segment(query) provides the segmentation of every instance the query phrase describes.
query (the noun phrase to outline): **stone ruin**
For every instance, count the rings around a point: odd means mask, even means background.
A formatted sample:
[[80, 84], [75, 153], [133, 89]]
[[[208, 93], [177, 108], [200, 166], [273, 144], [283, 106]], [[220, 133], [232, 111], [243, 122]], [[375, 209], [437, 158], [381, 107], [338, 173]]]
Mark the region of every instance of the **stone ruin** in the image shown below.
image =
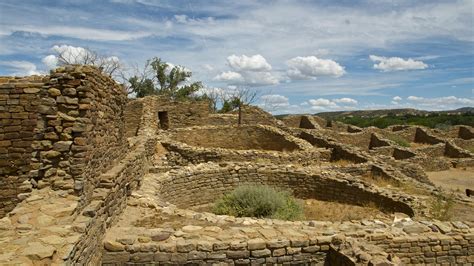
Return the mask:
[[[0, 265], [100, 265], [200, 264], [309, 264], [350, 265], [449, 264], [470, 265], [474, 264], [474, 220], [440, 221], [430, 217], [429, 198], [443, 191], [427, 178], [426, 172], [474, 166], [474, 154], [465, 148], [474, 146], [474, 130], [467, 126], [457, 126], [448, 131], [438, 131], [416, 126], [395, 126], [384, 129], [371, 128], [363, 129], [336, 122], [329, 122], [315, 116], [288, 116], [281, 122], [257, 107], [243, 108], [243, 125], [237, 126], [238, 115], [211, 113], [207, 102], [174, 102], [155, 96], [129, 100], [122, 87], [93, 67], [85, 66], [64, 66], [43, 77], [0, 77]], [[353, 219], [345, 221], [287, 221], [216, 215], [201, 209], [237, 185], [265, 184], [289, 190], [298, 198], [361, 206], [372, 205], [390, 218]], [[407, 184], [426, 193], [412, 193], [401, 186], [379, 186], [377, 180], [397, 184]], [[473, 199], [457, 195], [455, 201], [469, 211], [474, 205]], [[404, 148], [396, 143], [394, 136], [416, 145]]]

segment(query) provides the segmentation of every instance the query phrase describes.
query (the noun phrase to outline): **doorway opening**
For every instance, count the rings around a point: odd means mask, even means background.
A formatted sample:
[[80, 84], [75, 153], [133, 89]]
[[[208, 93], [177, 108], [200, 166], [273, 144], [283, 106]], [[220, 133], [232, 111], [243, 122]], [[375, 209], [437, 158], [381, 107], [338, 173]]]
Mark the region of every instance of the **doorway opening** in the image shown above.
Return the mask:
[[158, 115], [159, 123], [161, 129], [165, 130], [169, 129], [169, 123], [168, 112], [166, 111], [161, 111], [157, 113], [159, 114]]

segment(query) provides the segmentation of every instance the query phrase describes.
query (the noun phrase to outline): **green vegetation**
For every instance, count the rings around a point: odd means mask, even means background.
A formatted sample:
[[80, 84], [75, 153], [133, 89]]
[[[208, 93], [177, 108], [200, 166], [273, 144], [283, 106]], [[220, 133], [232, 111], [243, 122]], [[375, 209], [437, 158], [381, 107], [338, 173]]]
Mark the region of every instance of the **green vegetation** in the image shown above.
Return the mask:
[[452, 195], [446, 196], [440, 195], [436, 195], [432, 200], [430, 206], [430, 212], [433, 218], [443, 221], [449, 220], [451, 217], [452, 213], [452, 209], [454, 205], [454, 196]]
[[170, 65], [159, 58], [156, 57], [147, 61], [143, 70], [128, 79], [131, 91], [135, 93], [138, 98], [150, 95], [163, 95], [175, 100], [181, 100], [191, 98], [193, 94], [203, 87], [202, 82], [196, 82], [184, 85], [182, 84], [185, 82], [191, 77], [192, 73], [182, 66], [173, 66], [170, 70]]
[[408, 115], [410, 114], [399, 116], [393, 115], [389, 115], [381, 117], [363, 117], [359, 116], [341, 117], [335, 120], [360, 127], [365, 127], [374, 126], [380, 128], [385, 128], [392, 125], [417, 125], [441, 129], [454, 125], [463, 125], [474, 126], [474, 113], [466, 113], [458, 115], [437, 113], [433, 113], [426, 116]]
[[394, 142], [399, 146], [404, 147], [410, 147], [410, 143], [405, 139], [397, 135], [391, 135], [387, 138], [390, 140]]
[[213, 212], [220, 215], [230, 215], [238, 217], [276, 218], [274, 219], [291, 220], [301, 219], [304, 217], [302, 205], [288, 192], [284, 191], [280, 191], [270, 187], [261, 185], [257, 185], [255, 186], [240, 186], [230, 193], [225, 195], [216, 202], [213, 209]]

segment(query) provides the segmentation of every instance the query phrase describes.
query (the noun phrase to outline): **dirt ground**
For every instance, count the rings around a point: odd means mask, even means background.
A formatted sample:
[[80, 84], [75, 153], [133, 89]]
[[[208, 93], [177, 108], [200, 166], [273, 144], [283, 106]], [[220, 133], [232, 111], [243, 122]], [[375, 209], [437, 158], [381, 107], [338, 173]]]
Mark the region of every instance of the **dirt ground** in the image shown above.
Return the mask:
[[467, 168], [453, 168], [449, 170], [444, 171], [432, 172], [427, 172], [428, 177], [435, 185], [440, 186], [445, 189], [459, 192], [464, 193], [465, 188], [474, 189], [474, 167], [469, 167]]
[[344, 204], [335, 202], [321, 201], [319, 200], [309, 199], [305, 201], [304, 209], [305, 219], [308, 220], [333, 221], [347, 221], [354, 220], [371, 219], [385, 217], [389, 217], [374, 206], [357, 206], [348, 204]]
[[[388, 217], [387, 215], [373, 206], [359, 206], [341, 203], [324, 201], [312, 199], [302, 200], [302, 202], [304, 209], [304, 220], [333, 221], [343, 221], [379, 218], [384, 217]], [[212, 205], [208, 204], [190, 208], [195, 211], [202, 212], [212, 212]]]
[[[465, 188], [474, 189], [474, 167], [469, 167], [467, 168], [453, 168], [449, 170], [444, 171], [432, 172], [427, 172], [428, 177], [435, 185], [443, 188], [448, 191], [452, 191], [453, 193], [463, 195], [461, 196], [466, 197], [465, 192]], [[474, 216], [473, 205], [468, 203], [462, 203], [458, 202], [453, 205], [450, 214], [450, 220], [474, 221]]]

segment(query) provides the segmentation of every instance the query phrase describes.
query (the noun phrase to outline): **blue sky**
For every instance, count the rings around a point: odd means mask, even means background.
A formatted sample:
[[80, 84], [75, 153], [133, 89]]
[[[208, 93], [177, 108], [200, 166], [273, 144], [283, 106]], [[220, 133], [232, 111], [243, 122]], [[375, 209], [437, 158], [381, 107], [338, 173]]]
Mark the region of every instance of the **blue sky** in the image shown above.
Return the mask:
[[431, 1], [423, 0], [292, 1], [288, 0], [258, 1], [245, 0], [235, 1], [162, 0], [58, 1], [18, 1], [0, 0], [0, 75], [46, 74], [53, 65], [44, 59], [60, 47], [74, 51], [84, 47], [106, 56], [117, 57], [127, 69], [144, 63], [146, 59], [156, 56], [176, 65], [182, 65], [193, 71], [193, 80], [202, 80], [209, 90], [231, 90], [235, 87], [249, 87], [259, 91], [261, 96], [260, 105], [274, 113], [312, 113], [324, 111], [389, 108], [415, 108], [429, 110], [442, 110], [474, 105], [474, 0]]

